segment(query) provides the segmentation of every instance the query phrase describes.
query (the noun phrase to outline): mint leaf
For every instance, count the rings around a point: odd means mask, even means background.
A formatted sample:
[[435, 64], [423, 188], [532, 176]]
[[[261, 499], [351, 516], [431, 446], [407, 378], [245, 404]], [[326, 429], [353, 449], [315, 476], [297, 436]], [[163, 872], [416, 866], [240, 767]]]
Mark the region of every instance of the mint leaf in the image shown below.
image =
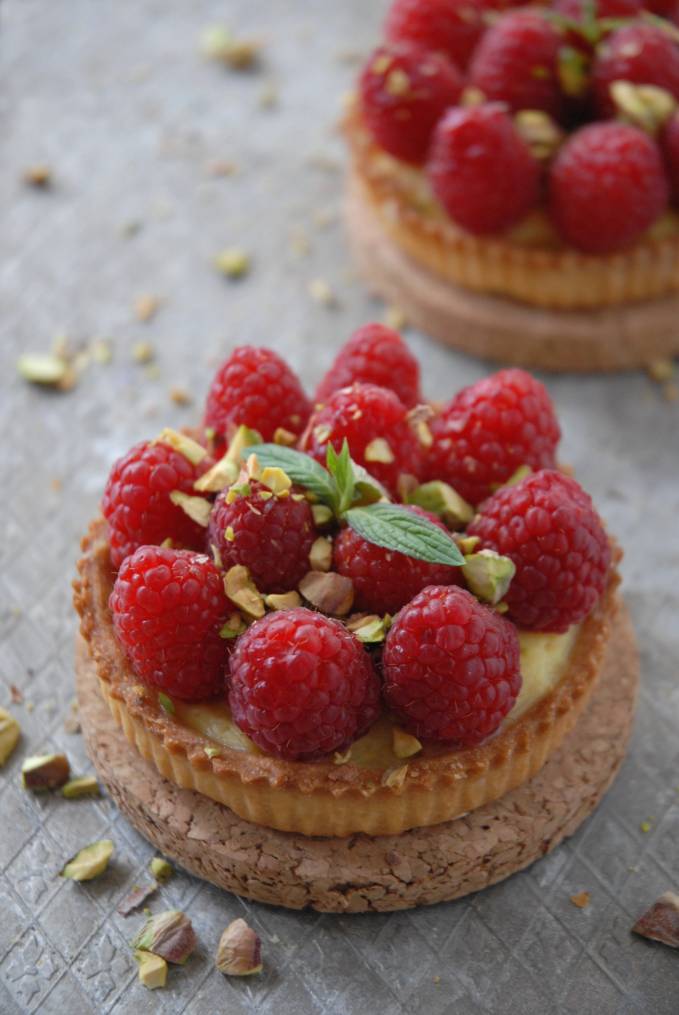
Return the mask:
[[337, 508], [337, 513], [342, 514], [350, 507], [354, 499], [354, 492], [355, 484], [353, 463], [350, 456], [348, 443], [345, 437], [339, 456], [331, 443], [328, 443], [326, 451], [326, 463], [328, 471], [335, 481], [339, 496]]
[[324, 503], [336, 511], [339, 498], [336, 482], [319, 463], [309, 455], [281, 445], [269, 443], [253, 446], [247, 449], [249, 454], [255, 453], [262, 467], [279, 467], [297, 484], [312, 492]]
[[367, 541], [382, 547], [397, 551], [411, 557], [429, 562], [460, 566], [464, 564], [464, 558], [453, 539], [432, 522], [413, 513], [402, 506], [383, 503], [377, 503], [364, 507], [350, 509], [345, 516], [350, 527]]

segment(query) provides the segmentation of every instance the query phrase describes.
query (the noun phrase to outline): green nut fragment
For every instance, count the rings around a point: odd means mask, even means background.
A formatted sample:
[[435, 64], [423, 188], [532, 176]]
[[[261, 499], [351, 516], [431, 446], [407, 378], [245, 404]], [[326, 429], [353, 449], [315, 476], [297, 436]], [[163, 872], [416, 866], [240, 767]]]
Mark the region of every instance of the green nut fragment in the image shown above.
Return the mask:
[[47, 353], [27, 353], [19, 357], [16, 365], [17, 371], [22, 378], [32, 383], [49, 386], [57, 386], [65, 381], [68, 371], [68, 364], [65, 359], [59, 356]]
[[170, 696], [163, 692], [158, 692], [158, 702], [161, 707], [168, 715], [175, 715], [175, 708], [174, 703], [170, 697]]
[[222, 626], [219, 632], [220, 637], [226, 639], [233, 639], [237, 637], [247, 629], [247, 625], [242, 617], [240, 613], [234, 611]]
[[391, 624], [391, 619], [388, 614], [381, 616], [373, 614], [363, 615], [359, 614], [349, 618], [346, 624], [347, 628], [362, 642], [366, 644], [375, 644], [383, 642]]
[[331, 522], [334, 516], [332, 510], [327, 505], [321, 504], [315, 504], [311, 507], [314, 524], [318, 527], [321, 527]]
[[671, 93], [664, 89], [653, 85], [635, 84], [629, 81], [617, 80], [610, 85], [610, 94], [616, 108], [619, 118], [654, 135], [666, 124], [677, 108], [677, 102]]
[[221, 755], [221, 748], [211, 747], [209, 746], [204, 748], [204, 752], [208, 758], [212, 760], [212, 759]]
[[298, 592], [293, 590], [287, 593], [277, 594], [273, 593], [265, 596], [264, 600], [267, 607], [275, 611], [297, 608], [302, 605], [302, 599]]
[[547, 160], [554, 156], [565, 138], [565, 134], [545, 111], [526, 109], [518, 112], [515, 117], [516, 128], [530, 149], [537, 160]]
[[102, 874], [106, 870], [114, 849], [113, 841], [109, 840], [100, 840], [81, 849], [64, 867], [60, 873], [61, 877], [76, 881], [84, 881], [91, 880]]
[[389, 767], [384, 772], [381, 781], [382, 785], [389, 788], [398, 789], [402, 787], [406, 779], [407, 775], [408, 767], [407, 763], [401, 763]]
[[153, 857], [149, 866], [151, 872], [158, 882], [162, 883], [168, 880], [172, 875], [174, 871], [172, 865], [165, 859], [161, 857]]
[[448, 484], [442, 481], [435, 480], [418, 486], [407, 494], [407, 503], [416, 505], [438, 516], [450, 529], [457, 529], [461, 528], [470, 522], [474, 516], [474, 508], [469, 504]]
[[189, 495], [179, 490], [173, 490], [170, 494], [170, 499], [172, 503], [178, 506], [194, 521], [203, 527], [207, 527], [209, 520], [212, 507], [211, 503], [203, 497]]
[[413, 756], [422, 750], [422, 744], [416, 737], [395, 726], [392, 731], [392, 748], [395, 755], [400, 759], [404, 759]]
[[227, 277], [234, 279], [241, 278], [249, 272], [251, 264], [249, 255], [243, 249], [234, 247], [225, 249], [215, 256], [214, 263], [216, 268], [219, 272]]
[[456, 535], [454, 538], [462, 554], [466, 556], [473, 553], [480, 542], [481, 542], [480, 537], [476, 536]]
[[494, 487], [495, 490], [516, 485], [531, 475], [533, 471], [531, 466], [525, 464], [518, 467], [512, 475], [504, 482]]
[[151, 952], [169, 962], [182, 965], [196, 948], [197, 940], [190, 919], [180, 910], [169, 910], [150, 917], [131, 943], [133, 948]]
[[257, 619], [263, 616], [265, 612], [264, 599], [257, 589], [248, 569], [242, 565], [235, 565], [228, 570], [224, 577], [224, 587], [226, 595], [231, 602], [250, 617]]
[[138, 974], [139, 982], [149, 989], [154, 989], [164, 987], [166, 983], [168, 968], [167, 963], [165, 959], [150, 952], [141, 950], [136, 950], [134, 956], [139, 965], [139, 969]]
[[516, 570], [514, 563], [510, 558], [500, 555], [493, 550], [485, 549], [478, 552], [465, 556], [465, 563], [461, 569], [469, 590], [482, 601], [492, 605], [499, 604], [506, 594]]
[[213, 26], [204, 32], [202, 38], [202, 51], [207, 58], [222, 62], [232, 69], [237, 70], [245, 70], [250, 68], [258, 61], [261, 43], [251, 39], [239, 39], [227, 28], [223, 26]]
[[238, 464], [225, 456], [214, 464], [215, 465], [196, 480], [194, 484], [194, 489], [200, 492], [219, 492], [227, 487], [232, 485], [237, 480], [240, 469]]
[[271, 491], [277, 496], [287, 496], [292, 486], [292, 480], [281, 468], [275, 467], [266, 467], [260, 473], [259, 480], [267, 489]]
[[207, 453], [206, 449], [196, 441], [184, 434], [171, 428], [164, 428], [152, 443], [157, 444], [162, 443], [170, 446], [179, 453], [183, 455], [191, 464], [197, 465], [206, 457]]
[[350, 579], [337, 573], [331, 572], [325, 573], [317, 571], [309, 571], [299, 584], [299, 590], [307, 601], [317, 608], [321, 612], [338, 618], [348, 614], [353, 604], [354, 596], [353, 584]]
[[68, 799], [74, 799], [86, 796], [99, 796], [99, 786], [95, 776], [82, 776], [70, 780], [63, 786], [61, 791], [63, 796]]
[[294, 447], [298, 439], [296, 434], [282, 427], [279, 427], [275, 430], [273, 439], [275, 444], [283, 446]]
[[309, 562], [310, 566], [313, 571], [324, 572], [330, 571], [332, 564], [333, 548], [331, 539], [324, 536], [319, 536], [313, 543], [309, 552]]
[[235, 976], [245, 976], [257, 974], [262, 970], [261, 951], [261, 942], [259, 937], [256, 933], [241, 917], [231, 923], [224, 931], [220, 939], [215, 960], [216, 969], [225, 974]]
[[21, 767], [23, 787], [34, 792], [38, 792], [60, 788], [67, 782], [70, 776], [70, 765], [65, 755], [61, 754], [28, 757]]
[[8, 712], [0, 708], [0, 767], [5, 764], [13, 752], [21, 736], [21, 730], [18, 721]]
[[394, 454], [389, 444], [386, 439], [378, 437], [369, 442], [364, 449], [364, 458], [366, 462], [375, 462], [388, 464], [393, 463], [395, 459]]

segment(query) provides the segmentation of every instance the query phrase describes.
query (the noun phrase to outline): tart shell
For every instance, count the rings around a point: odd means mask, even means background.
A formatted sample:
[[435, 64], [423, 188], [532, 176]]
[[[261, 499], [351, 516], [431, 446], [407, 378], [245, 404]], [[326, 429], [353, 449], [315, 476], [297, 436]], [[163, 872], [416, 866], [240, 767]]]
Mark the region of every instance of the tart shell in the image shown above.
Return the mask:
[[80, 615], [84, 654], [95, 666], [102, 695], [128, 740], [168, 780], [219, 802], [250, 823], [310, 836], [395, 835], [412, 828], [440, 824], [497, 800], [536, 774], [574, 726], [593, 689], [602, 667], [611, 629], [620, 608], [617, 571], [613, 566], [608, 587], [598, 606], [582, 624], [565, 672], [555, 688], [511, 724], [505, 724], [494, 738], [476, 747], [453, 751], [429, 747], [394, 773], [329, 762], [290, 762], [256, 753], [222, 747], [218, 757], [208, 757], [205, 751], [213, 742], [177, 722], [160, 707], [155, 691], [138, 682], [116, 637], [107, 603], [113, 582], [104, 521], [96, 520], [83, 540], [78, 579], [74, 584], [74, 602]]

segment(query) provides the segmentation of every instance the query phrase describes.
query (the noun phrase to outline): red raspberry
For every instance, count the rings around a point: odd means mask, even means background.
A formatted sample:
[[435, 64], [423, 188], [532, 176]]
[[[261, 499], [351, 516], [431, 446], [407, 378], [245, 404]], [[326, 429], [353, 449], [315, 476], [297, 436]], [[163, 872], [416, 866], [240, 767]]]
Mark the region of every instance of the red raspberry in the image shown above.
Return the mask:
[[207, 541], [208, 548], [214, 545], [218, 548], [224, 569], [240, 564], [248, 568], [259, 591], [264, 593], [283, 592], [293, 589], [310, 569], [309, 554], [315, 535], [312, 513], [308, 501], [272, 495], [260, 482], [250, 481], [250, 495], [239, 495], [231, 504], [227, 502], [228, 490], [219, 494], [213, 507], [208, 528]]
[[608, 36], [600, 46], [593, 66], [592, 81], [596, 105], [600, 118], [610, 118], [615, 112], [615, 106], [610, 94], [610, 87], [613, 82], [623, 80], [636, 84], [649, 84], [665, 89], [679, 101], [679, 49], [670, 35], [655, 25], [635, 23], [620, 28]]
[[396, 158], [417, 164], [424, 162], [434, 126], [445, 110], [456, 103], [462, 90], [463, 80], [457, 68], [443, 55], [407, 45], [378, 47], [370, 56], [359, 80], [359, 91], [362, 111], [366, 124], [379, 145]]
[[561, 433], [551, 400], [543, 384], [521, 369], [509, 369], [500, 371], [461, 390], [430, 425], [434, 439], [426, 466], [428, 478], [443, 480], [453, 486], [461, 496], [475, 505], [488, 496], [496, 485], [504, 483], [522, 464], [538, 469], [554, 466], [556, 449]]
[[398, 614], [387, 636], [383, 657], [384, 693], [386, 702], [417, 737], [468, 746], [479, 743], [495, 732], [514, 704], [521, 687], [519, 640], [515, 627], [496, 612], [481, 604], [468, 592], [460, 588], [432, 586], [423, 590]]
[[558, 74], [558, 54], [564, 39], [558, 28], [537, 9], [513, 11], [503, 16], [486, 32], [475, 53], [470, 66], [468, 84], [481, 90], [487, 100], [505, 102], [513, 112], [526, 109], [543, 110], [558, 119], [562, 113], [563, 101]]
[[575, 132], [559, 151], [553, 164], [550, 176], [550, 209], [553, 220], [565, 241], [578, 249], [591, 254], [612, 253], [634, 244], [663, 212], [668, 202], [668, 185], [658, 145], [640, 129], [621, 123], [608, 122], [591, 124]]
[[223, 693], [225, 686], [225, 672], [229, 643], [220, 637], [218, 632], [230, 609], [219, 571], [207, 556], [184, 550], [175, 550], [143, 545], [123, 561], [109, 600], [116, 633], [130, 660], [137, 676], [146, 683], [183, 700], [196, 701]]
[[244, 346], [236, 348], [216, 373], [208, 394], [204, 423], [228, 440], [239, 425], [245, 425], [258, 431], [264, 441], [272, 441], [276, 428], [283, 428], [297, 435], [301, 433], [307, 421], [311, 406], [296, 375], [276, 353], [268, 349]]
[[319, 385], [316, 394], [316, 402], [324, 402], [336, 391], [355, 382], [371, 383], [394, 391], [406, 407], [410, 408], [422, 401], [420, 389], [420, 375], [418, 363], [399, 334], [392, 329], [379, 323], [369, 323], [357, 329], [341, 349], [332, 366]]
[[102, 511], [108, 522], [111, 563], [116, 570], [128, 555], [144, 544], [159, 544], [167, 538], [188, 547], [202, 546], [204, 531], [200, 525], [192, 521], [182, 509], [171, 502], [170, 493], [175, 490], [194, 495], [193, 484], [204, 469], [192, 465], [185, 456], [164, 443], [140, 442], [115, 463], [109, 475], [102, 501]]
[[[334, 393], [327, 402], [313, 414], [300, 443], [301, 448], [325, 465], [328, 442], [340, 453], [345, 437], [353, 460], [362, 465], [395, 496], [398, 491], [398, 480], [401, 473], [419, 477], [422, 464], [422, 452], [420, 444], [408, 423], [406, 408], [394, 392], [375, 385], [358, 383]], [[373, 459], [374, 450], [373, 441], [382, 442], [377, 454], [385, 450], [392, 461], [377, 461]]]
[[610, 550], [606, 533], [589, 497], [576, 481], [555, 471], [543, 470], [513, 486], [501, 489], [482, 505], [480, 513], [468, 528], [467, 534], [481, 537], [480, 548], [489, 548], [511, 558], [516, 566], [516, 572], [505, 599], [509, 607], [508, 615], [520, 626], [532, 629], [561, 632], [584, 619], [593, 608], [605, 588], [610, 558]]
[[427, 172], [436, 196], [456, 223], [472, 233], [480, 234], [501, 232], [519, 221], [538, 203], [541, 171], [539, 164], [518, 132], [511, 118], [499, 102], [475, 107], [451, 109], [440, 121], [435, 131], [427, 164]]
[[[355, 593], [355, 609], [380, 614], [387, 613], [394, 614], [420, 591], [428, 585], [451, 585], [460, 581], [458, 568], [441, 564], [429, 563], [370, 543], [346, 526], [335, 539], [334, 560], [336, 571], [352, 580]], [[434, 515], [415, 506], [409, 506], [408, 510], [431, 521], [444, 531], [448, 531], [443, 523]]]
[[385, 24], [385, 36], [391, 43], [408, 42], [417, 44], [428, 50], [444, 52], [459, 68], [464, 69], [485, 28], [483, 17], [483, 5], [469, 0], [395, 0], [388, 13]]
[[[635, 17], [642, 9], [642, 0], [598, 0], [595, 5], [595, 17], [599, 19], [614, 19]], [[586, 7], [586, 0], [556, 0], [552, 7], [561, 15], [575, 21], [583, 21]]]
[[675, 113], [665, 127], [662, 136], [662, 144], [667, 170], [672, 191], [675, 202], [679, 201], [679, 113]]
[[270, 614], [255, 623], [238, 639], [230, 661], [230, 707], [237, 725], [266, 753], [292, 760], [317, 758], [346, 746], [378, 715], [379, 683], [369, 655], [357, 639], [339, 622], [303, 607]]
[[646, 10], [659, 16], [672, 20], [677, 11], [676, 0], [646, 0], [643, 5]]

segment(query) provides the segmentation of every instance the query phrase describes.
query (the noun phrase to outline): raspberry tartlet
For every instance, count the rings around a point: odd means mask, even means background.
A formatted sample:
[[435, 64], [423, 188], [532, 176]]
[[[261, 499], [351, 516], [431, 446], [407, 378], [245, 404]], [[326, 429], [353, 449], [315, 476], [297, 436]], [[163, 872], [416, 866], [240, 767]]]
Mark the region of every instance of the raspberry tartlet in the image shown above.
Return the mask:
[[[619, 554], [586, 492], [558, 464], [559, 423], [544, 385], [520, 369], [504, 370], [459, 392], [442, 408], [419, 402], [419, 368], [399, 335], [373, 324], [353, 335], [320, 385], [325, 399], [313, 408], [286, 365], [288, 399], [256, 409], [274, 440], [240, 421], [251, 408], [247, 372], [268, 361], [261, 350], [237, 350], [216, 375], [202, 426], [184, 434], [167, 428], [114, 464], [97, 518], [84, 539], [74, 599], [82, 621], [77, 657], [79, 692], [85, 700], [95, 684], [143, 766], [142, 757], [171, 785], [193, 791], [245, 827], [293, 834], [299, 849], [323, 836], [330, 843], [361, 833], [375, 843], [450, 826], [470, 812], [482, 814], [553, 768], [565, 772], [560, 756], [578, 730], [587, 730], [588, 703], [613, 657], [626, 616], [617, 591]], [[624, 721], [601, 771], [588, 771], [574, 813], [547, 837], [552, 845], [592, 808], [621, 761], [633, 705], [635, 678], [615, 692], [624, 704]], [[127, 809], [154, 842], [171, 849], [145, 806]], [[216, 412], [214, 394], [236, 362], [241, 386], [228, 389], [228, 412]], [[102, 776], [123, 806], [132, 789], [128, 774], [118, 780], [102, 762]], [[394, 362], [394, 390], [377, 384], [382, 348]], [[101, 733], [88, 739], [97, 765], [111, 737]], [[297, 434], [288, 428], [294, 418], [307, 423]]]
[[647, 11], [638, 0], [566, 0], [509, 10], [499, 0], [461, 5], [450, 0], [395, 0], [385, 22], [385, 41], [368, 57], [343, 122], [350, 153], [348, 224], [359, 265], [370, 286], [401, 309], [416, 326], [463, 351], [519, 365], [574, 371], [625, 369], [679, 353], [676, 320], [679, 309], [679, 234], [677, 160], [679, 84], [679, 32], [673, 23]]

